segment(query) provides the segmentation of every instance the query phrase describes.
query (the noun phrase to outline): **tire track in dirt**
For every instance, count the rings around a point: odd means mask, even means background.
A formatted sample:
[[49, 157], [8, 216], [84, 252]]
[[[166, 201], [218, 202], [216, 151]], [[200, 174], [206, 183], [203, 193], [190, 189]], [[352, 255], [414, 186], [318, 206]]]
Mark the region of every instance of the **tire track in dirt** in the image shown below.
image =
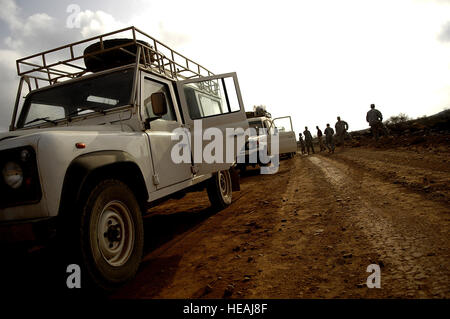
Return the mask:
[[449, 258], [449, 251], [447, 243], [448, 235], [448, 214], [447, 207], [441, 204], [425, 200], [419, 195], [406, 193], [399, 186], [387, 183], [359, 170], [353, 169], [347, 165], [322, 156], [308, 158], [317, 165], [332, 183], [337, 193], [346, 196], [346, 200], [341, 200], [343, 207], [350, 212], [348, 216], [355, 225], [359, 226], [361, 230], [370, 241], [371, 250], [380, 254], [380, 259], [386, 268], [382, 272], [382, 286], [388, 286], [395, 296], [402, 297], [444, 297], [450, 295]]
[[345, 151], [336, 153], [338, 157], [342, 154], [355, 159], [376, 159], [388, 163], [400, 163], [411, 168], [415, 168], [432, 169], [433, 171], [437, 171], [450, 173], [450, 161], [448, 158], [449, 152], [443, 152], [433, 153], [423, 150], [421, 152], [415, 151], [402, 151], [397, 149], [391, 150], [368, 149], [361, 147], [356, 148], [345, 149]]
[[[366, 268], [373, 260], [377, 260], [377, 255], [366, 252], [367, 242], [358, 229], [346, 222], [345, 215], [336, 199], [330, 183], [317, 167], [305, 157], [298, 156], [289, 176], [289, 183], [283, 195], [283, 205], [280, 209], [273, 212], [279, 221], [276, 227], [279, 231], [274, 234], [265, 250], [265, 257], [258, 260], [258, 268], [262, 270], [261, 275], [257, 279], [255, 288], [251, 289], [246, 297], [253, 298], [323, 298], [382, 297], [387, 295], [385, 290], [363, 289], [357, 288], [367, 277]], [[349, 257], [351, 251], [353, 256]]]
[[347, 152], [337, 153], [334, 158], [346, 164], [366, 171], [370, 173], [376, 178], [382, 177], [390, 182], [401, 185], [411, 190], [424, 195], [432, 200], [438, 200], [448, 204], [450, 203], [450, 184], [449, 173], [441, 168], [437, 169], [432, 165], [420, 165], [420, 167], [410, 166], [408, 162], [404, 161], [392, 161], [389, 157], [385, 159], [380, 158], [376, 155], [371, 157], [369, 152], [360, 157], [358, 153], [346, 151]]

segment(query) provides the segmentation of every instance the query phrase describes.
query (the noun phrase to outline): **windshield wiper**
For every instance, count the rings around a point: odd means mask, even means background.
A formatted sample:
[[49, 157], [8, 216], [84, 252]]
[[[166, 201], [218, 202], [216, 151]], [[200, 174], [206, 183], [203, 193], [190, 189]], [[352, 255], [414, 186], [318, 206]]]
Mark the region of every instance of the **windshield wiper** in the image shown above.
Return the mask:
[[24, 124], [26, 125], [39, 121], [45, 121], [51, 123], [55, 125], [57, 125], [57, 122], [53, 120], [50, 120], [49, 117], [40, 117], [42, 118], [37, 118], [30, 121]]
[[[93, 112], [91, 113], [98, 112], [96, 113], [106, 114], [106, 111], [104, 109], [100, 108], [85, 108], [87, 109], [76, 110], [68, 114], [66, 117], [69, 119], [74, 115], [87, 110], [92, 110]], [[90, 113], [84, 113], [86, 114], [80, 114], [82, 115], [86, 115]]]

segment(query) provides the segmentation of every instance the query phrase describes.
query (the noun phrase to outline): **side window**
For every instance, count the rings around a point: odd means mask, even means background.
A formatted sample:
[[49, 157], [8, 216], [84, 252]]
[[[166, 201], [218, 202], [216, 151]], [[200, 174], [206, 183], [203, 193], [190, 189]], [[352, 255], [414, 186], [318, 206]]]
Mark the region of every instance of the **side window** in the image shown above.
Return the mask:
[[240, 111], [240, 107], [236, 89], [233, 77], [226, 77], [226, 78], [207, 80], [193, 83], [185, 84], [183, 88], [191, 119], [198, 119], [218, 115]]
[[156, 117], [152, 110], [151, 97], [152, 94], [158, 92], [163, 92], [166, 98], [167, 108], [167, 113], [161, 117], [162, 119], [170, 121], [176, 121], [176, 115], [175, 115], [173, 103], [171, 98], [169, 89], [166, 84], [157, 82], [151, 79], [145, 78], [144, 83], [143, 92], [144, 90], [143, 99], [143, 105], [148, 118]]

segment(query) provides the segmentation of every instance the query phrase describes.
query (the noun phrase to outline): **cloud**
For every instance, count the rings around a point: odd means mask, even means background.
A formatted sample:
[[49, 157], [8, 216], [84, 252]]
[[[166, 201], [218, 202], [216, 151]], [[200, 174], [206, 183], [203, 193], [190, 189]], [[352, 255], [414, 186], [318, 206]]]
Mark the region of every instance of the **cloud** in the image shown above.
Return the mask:
[[111, 15], [102, 11], [94, 11], [86, 10], [81, 12], [80, 12], [79, 16], [81, 28], [81, 35], [85, 38], [91, 37], [97, 35], [118, 29], [126, 27], [123, 23], [117, 20]]
[[442, 28], [441, 32], [438, 37], [438, 39], [442, 42], [450, 42], [450, 21], [448, 21]]
[[[34, 13], [26, 17], [22, 17], [22, 11], [15, 1], [11, 0], [0, 0], [0, 20], [6, 24], [9, 30], [8, 34], [2, 41], [4, 45], [5, 49], [0, 49], [0, 131], [7, 130], [14, 105], [17, 87], [19, 80], [17, 74], [15, 61], [20, 58], [45, 50], [53, 48], [82, 39], [124, 27], [125, 25], [106, 12], [86, 10], [79, 12], [80, 28], [66, 28], [66, 19], [58, 19], [51, 16], [46, 13], [40, 12]], [[55, 55], [53, 59], [59, 59]]]
[[15, 71], [15, 60], [19, 58], [19, 56], [15, 51], [11, 50], [0, 50], [0, 74], [2, 74], [2, 81], [0, 87], [0, 131], [4, 131], [8, 130], [8, 129], [15, 100], [16, 92], [18, 84], [17, 77]]
[[4, 21], [9, 27], [9, 28], [13, 29], [20, 28], [21, 26], [21, 22], [18, 18], [19, 12], [20, 11], [18, 7], [14, 1], [12, 0], [0, 0], [0, 20]]

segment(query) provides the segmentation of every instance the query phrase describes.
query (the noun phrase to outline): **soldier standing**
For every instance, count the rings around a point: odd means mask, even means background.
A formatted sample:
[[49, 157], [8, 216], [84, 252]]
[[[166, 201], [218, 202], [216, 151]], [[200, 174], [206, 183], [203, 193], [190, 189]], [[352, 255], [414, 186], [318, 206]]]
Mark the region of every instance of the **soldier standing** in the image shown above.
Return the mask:
[[382, 114], [379, 110], [375, 109], [375, 104], [371, 104], [371, 110], [368, 111], [366, 116], [366, 120], [371, 128], [372, 133], [375, 139], [378, 140], [379, 138], [379, 134], [380, 130], [383, 131], [384, 135], [388, 135], [387, 129], [386, 128], [382, 122], [383, 118]]
[[322, 132], [318, 126], [316, 126], [317, 132], [317, 136], [320, 149], [320, 153], [321, 152], [326, 149], [324, 146], [323, 140], [323, 136]]
[[344, 121], [338, 116], [337, 119], [338, 120], [335, 125], [336, 132], [336, 136], [340, 146], [344, 144], [344, 138], [350, 135], [349, 134], [347, 131], [348, 129], [348, 123]]
[[305, 127], [305, 131], [303, 133], [305, 137], [306, 148], [309, 156], [310, 152], [310, 148], [311, 149], [313, 154], [315, 154], [315, 152], [313, 146], [312, 140], [312, 136], [309, 130], [308, 131], [308, 127]]
[[302, 133], [299, 133], [299, 141], [301, 149], [301, 154], [305, 154], [306, 153], [304, 140], [303, 139]]
[[333, 135], [334, 135], [334, 131], [330, 126], [330, 124], [327, 124], [327, 126], [324, 132], [325, 134], [326, 145], [329, 151], [329, 153], [334, 153], [335, 147]]

